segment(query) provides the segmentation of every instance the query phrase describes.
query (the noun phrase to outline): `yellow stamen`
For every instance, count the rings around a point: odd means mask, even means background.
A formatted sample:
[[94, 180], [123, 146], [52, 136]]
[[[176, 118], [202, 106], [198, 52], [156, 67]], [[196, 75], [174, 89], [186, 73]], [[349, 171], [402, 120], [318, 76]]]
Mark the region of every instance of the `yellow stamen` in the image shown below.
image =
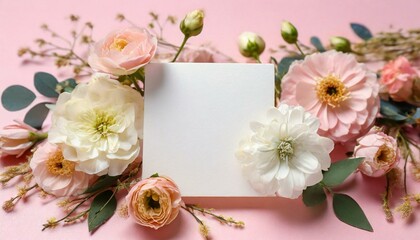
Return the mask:
[[324, 103], [325, 103], [332, 107], [336, 107], [340, 106], [341, 102], [342, 102], [347, 99], [349, 94], [347, 89], [341, 80], [337, 77], [332, 75], [329, 75], [325, 77], [320, 79], [317, 79], [317, 83], [316, 88], [318, 98]]
[[46, 163], [47, 169], [50, 174], [57, 176], [71, 176], [75, 170], [75, 163], [64, 159], [63, 155], [60, 149], [54, 153], [49, 156], [49, 158]]
[[118, 38], [116, 38], [110, 46], [111, 49], [115, 49], [119, 51], [121, 51], [125, 48], [128, 43], [128, 41], [124, 39]]
[[374, 158], [375, 162], [380, 165], [386, 165], [393, 161], [395, 154], [394, 150], [384, 144], [381, 146], [380, 146]]

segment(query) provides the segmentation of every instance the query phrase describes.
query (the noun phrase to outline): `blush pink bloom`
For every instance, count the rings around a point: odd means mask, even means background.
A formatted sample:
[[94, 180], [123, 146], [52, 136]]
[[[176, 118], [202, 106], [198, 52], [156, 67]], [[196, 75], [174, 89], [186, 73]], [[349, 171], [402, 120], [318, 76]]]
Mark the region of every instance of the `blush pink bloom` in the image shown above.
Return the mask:
[[137, 71], [141, 67], [150, 62], [156, 51], [157, 47], [157, 39], [153, 36], [145, 29], [131, 27], [112, 32], [103, 39], [97, 42], [93, 47], [88, 58], [89, 65], [96, 71], [107, 73], [117, 76], [124, 75], [129, 75]]
[[380, 84], [382, 84], [393, 100], [398, 101], [407, 101], [412, 94], [413, 84], [414, 80], [417, 76], [416, 70], [412, 67], [410, 63], [405, 57], [401, 56], [394, 60], [389, 62], [382, 68], [381, 73]]
[[177, 216], [182, 203], [181, 194], [176, 184], [170, 179], [166, 177], [151, 177], [141, 181], [134, 186], [132, 188], [126, 197], [129, 215], [140, 225], [152, 228], [157, 229], [172, 222]]
[[0, 130], [0, 153], [8, 155], [15, 155], [19, 157], [34, 145], [36, 141], [35, 134], [37, 130], [26, 124], [22, 122], [16, 121], [15, 120], [16, 124], [6, 126], [4, 129]]
[[[203, 63], [207, 62], [212, 63], [210, 62], [221, 63], [227, 63], [234, 62], [234, 60], [220, 52], [210, 46], [199, 46], [187, 45], [181, 52], [180, 56], [178, 57], [177, 62], [192, 62]], [[159, 63], [167, 62], [171, 62], [176, 54], [176, 49], [170, 46], [165, 45], [161, 44], [163, 45], [159, 45], [157, 52], [154, 57], [153, 62], [161, 62]]]
[[364, 174], [371, 177], [378, 177], [382, 176], [388, 172], [397, 165], [400, 159], [400, 152], [398, 147], [397, 142], [394, 138], [385, 134], [374, 127], [366, 135], [362, 137], [357, 140], [357, 144], [354, 150], [354, 157], [364, 157], [364, 159], [359, 166], [359, 170]]
[[315, 116], [319, 118], [320, 122], [319, 134], [330, 138], [336, 142], [344, 143], [355, 139], [365, 133], [373, 124], [379, 110], [379, 96], [378, 98], [379, 86], [376, 76], [373, 72], [368, 71], [364, 64], [358, 63], [353, 55], [332, 51], [328, 51], [323, 53], [317, 53], [307, 56], [304, 60], [294, 62], [291, 66], [287, 74], [282, 78], [282, 86], [281, 101], [287, 104], [294, 105], [299, 105]]
[[75, 171], [75, 163], [64, 159], [61, 149], [57, 146], [48, 142], [42, 145], [35, 151], [31, 160], [30, 161], [30, 166], [32, 170], [35, 181], [44, 191], [58, 197], [65, 196], [73, 196], [84, 192], [87, 188], [92, 177], [92, 176], [79, 171]]

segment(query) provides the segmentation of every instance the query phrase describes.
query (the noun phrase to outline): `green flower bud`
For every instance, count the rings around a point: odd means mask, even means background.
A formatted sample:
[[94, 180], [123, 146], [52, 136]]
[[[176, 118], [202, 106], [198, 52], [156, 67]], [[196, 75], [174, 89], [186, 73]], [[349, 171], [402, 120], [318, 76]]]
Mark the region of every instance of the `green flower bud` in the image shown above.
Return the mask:
[[298, 32], [294, 25], [287, 21], [283, 21], [281, 27], [281, 33], [283, 40], [290, 44], [294, 44], [297, 42], [298, 38]]
[[351, 44], [349, 40], [343, 37], [336, 36], [330, 38], [330, 43], [332, 48], [338, 51], [346, 53], [351, 52]]
[[265, 47], [265, 42], [262, 37], [261, 37], [255, 33], [251, 32], [244, 32], [239, 36], [239, 40], [238, 44], [240, 53], [245, 57], [249, 57], [258, 58], [259, 55], [264, 51]]
[[186, 15], [184, 19], [181, 21], [180, 25], [180, 29], [184, 35], [188, 37], [195, 36], [199, 35], [203, 29], [203, 25], [204, 13], [202, 10], [194, 10]]

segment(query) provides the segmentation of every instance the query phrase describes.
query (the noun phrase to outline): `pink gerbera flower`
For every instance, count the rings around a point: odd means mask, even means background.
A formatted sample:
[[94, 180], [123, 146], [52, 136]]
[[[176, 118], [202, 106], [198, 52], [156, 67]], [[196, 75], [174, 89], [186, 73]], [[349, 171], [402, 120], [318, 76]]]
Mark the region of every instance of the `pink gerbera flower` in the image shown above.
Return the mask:
[[302, 61], [298, 61], [292, 64], [288, 73], [282, 78], [282, 91], [281, 100], [286, 103], [292, 105], [299, 105], [303, 107], [308, 111], [319, 118], [320, 122], [319, 134], [335, 140], [333, 141], [343, 143], [354, 139], [367, 132], [372, 125], [379, 110], [379, 99], [378, 95], [379, 87], [376, 76], [373, 72], [368, 71], [364, 64], [358, 63], [353, 55], [332, 51], [321, 53], [316, 53], [308, 56]]

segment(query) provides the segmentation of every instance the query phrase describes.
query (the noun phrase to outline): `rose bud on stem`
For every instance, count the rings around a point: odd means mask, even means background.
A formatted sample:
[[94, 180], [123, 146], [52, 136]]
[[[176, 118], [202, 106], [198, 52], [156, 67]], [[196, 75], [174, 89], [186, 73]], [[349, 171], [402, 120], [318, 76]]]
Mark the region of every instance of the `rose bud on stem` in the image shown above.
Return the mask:
[[335, 36], [330, 38], [330, 44], [332, 48], [336, 50], [344, 53], [348, 53], [352, 52], [351, 48], [351, 44], [349, 40], [346, 38], [338, 36]]
[[190, 37], [196, 36], [200, 34], [203, 28], [204, 11], [200, 10], [194, 10], [186, 15], [184, 19], [181, 21], [180, 25], [180, 29], [183, 34], [184, 34], [184, 38], [182, 43], [175, 56], [172, 62], [175, 62], [185, 45], [187, 41]]
[[260, 58], [261, 53], [264, 51], [265, 47], [265, 42], [262, 37], [261, 38], [258, 34], [251, 32], [243, 32], [239, 37], [239, 43], [238, 41], [239, 49], [240, 53], [245, 57], [252, 58], [256, 60], [257, 62], [261, 63]]
[[303, 56], [305, 56], [304, 52], [303, 52], [298, 43], [298, 32], [295, 26], [291, 23], [287, 21], [283, 21], [281, 25], [281, 35], [284, 41], [285, 41], [290, 44], [295, 45], [298, 50], [301, 54]]

